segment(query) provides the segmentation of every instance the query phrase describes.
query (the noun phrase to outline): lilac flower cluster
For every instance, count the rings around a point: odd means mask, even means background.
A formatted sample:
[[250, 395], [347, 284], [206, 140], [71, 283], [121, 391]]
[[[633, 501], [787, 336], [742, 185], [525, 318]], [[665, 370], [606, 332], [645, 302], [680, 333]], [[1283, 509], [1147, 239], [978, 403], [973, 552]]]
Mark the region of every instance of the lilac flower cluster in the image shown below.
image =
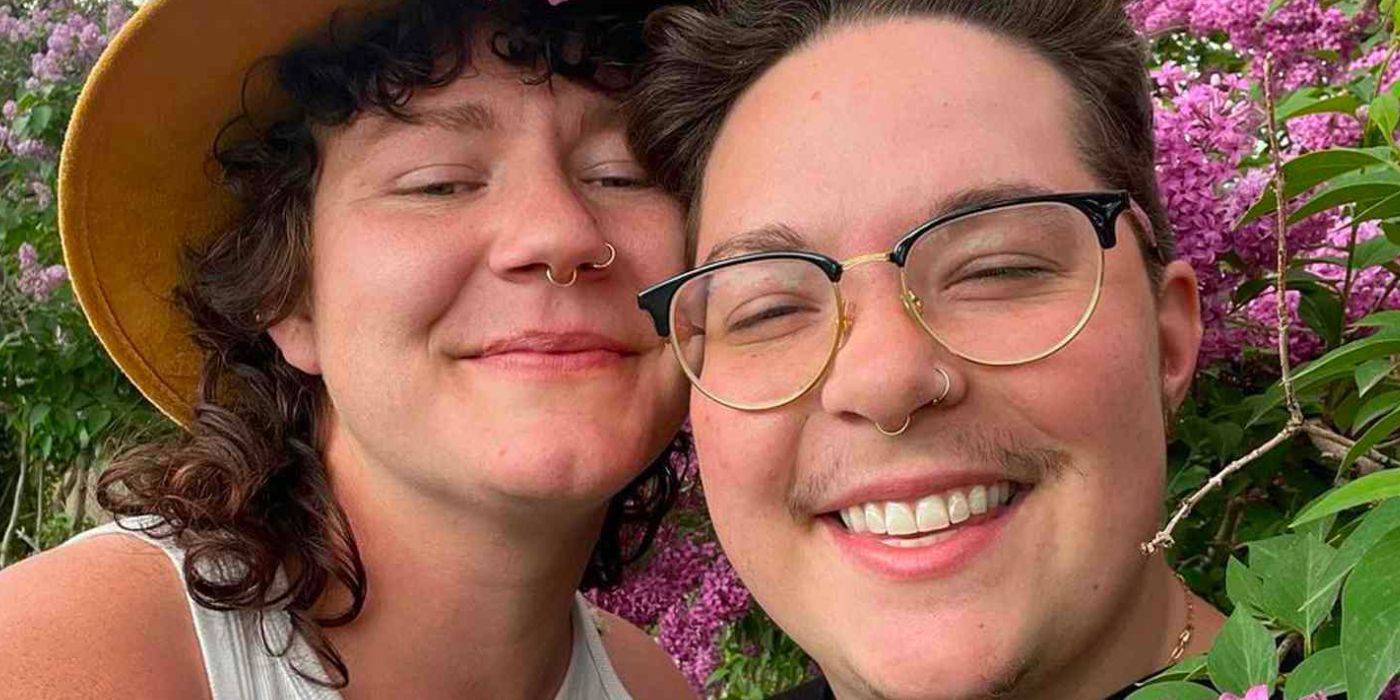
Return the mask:
[[67, 279], [67, 269], [61, 265], [42, 266], [39, 262], [37, 250], [30, 243], [23, 243], [17, 251], [19, 273], [16, 286], [22, 293], [39, 302], [46, 301]]
[[[28, 56], [27, 75], [17, 76], [17, 87], [33, 95], [44, 95], [54, 86], [78, 81], [87, 73], [111, 39], [133, 13], [125, 2], [110, 2], [100, 9], [87, 8], [70, 0], [54, 0], [35, 7], [27, 16], [16, 16], [10, 5], [0, 6], [0, 47], [9, 55]], [[20, 184], [19, 191], [8, 193], [16, 197], [28, 197], [38, 209], [48, 209], [53, 203], [52, 185], [41, 173], [52, 172], [57, 156], [56, 144], [46, 143], [35, 134], [25, 133], [17, 127], [17, 121], [33, 117], [33, 108], [23, 108], [19, 99], [7, 99], [0, 108], [0, 157], [8, 156], [29, 165], [30, 178]]]
[[[1277, 246], [1272, 220], [1257, 220], [1240, 228], [1235, 225], [1271, 183], [1272, 167], [1249, 167], [1246, 161], [1260, 149], [1264, 116], [1250, 92], [1261, 76], [1263, 56], [1273, 60], [1280, 91], [1340, 81], [1378, 66], [1383, 47], [1351, 59], [1373, 17], [1364, 12], [1349, 18], [1341, 10], [1314, 0], [1294, 0], [1267, 17], [1268, 0], [1137, 0], [1129, 6], [1130, 14], [1147, 35], [1181, 30], [1200, 37], [1225, 37], [1233, 50], [1250, 63], [1249, 75], [1193, 73], [1168, 61], [1153, 72], [1157, 93], [1156, 139], [1158, 176], [1163, 198], [1179, 242], [1180, 256], [1192, 265], [1200, 281], [1204, 330], [1201, 363], [1239, 358], [1244, 347], [1274, 348], [1276, 299], [1268, 292], [1239, 307], [1232, 297], [1243, 282], [1267, 275], [1274, 266]], [[1316, 150], [1358, 144], [1362, 135], [1362, 123], [1348, 114], [1318, 114], [1291, 119], [1286, 125], [1285, 159]], [[1286, 249], [1290, 256], [1341, 256], [1351, 232], [1350, 222], [1335, 211], [1316, 214], [1290, 226]], [[1348, 289], [1346, 316], [1351, 320], [1381, 308], [1400, 308], [1400, 298], [1391, 286], [1391, 274], [1375, 267], [1357, 274]], [[1294, 322], [1290, 335], [1290, 353], [1297, 362], [1323, 351], [1324, 342], [1298, 320], [1300, 294], [1288, 294], [1289, 311]], [[1344, 288], [1345, 270], [1335, 265], [1314, 265], [1307, 271]], [[1374, 237], [1377, 229], [1363, 224], [1358, 241]], [[1387, 71], [1387, 84], [1400, 74], [1400, 68]]]
[[1262, 71], [1262, 62], [1254, 59], [1272, 56], [1283, 90], [1324, 83], [1337, 77], [1345, 66], [1329, 59], [1329, 55], [1348, 55], [1356, 49], [1373, 17], [1368, 12], [1349, 17], [1339, 8], [1326, 6], [1317, 0], [1294, 0], [1285, 4], [1271, 15], [1267, 14], [1269, 0], [1136, 0], [1128, 6], [1129, 13], [1143, 33], [1152, 36], [1175, 30], [1184, 30], [1195, 36], [1223, 36], [1242, 57], [1251, 60], [1251, 78], [1258, 79]]
[[744, 617], [750, 610], [750, 595], [710, 533], [704, 502], [696, 472], [694, 455], [672, 465], [684, 489], [682, 497], [657, 536], [651, 557], [634, 571], [630, 571], [622, 586], [611, 591], [594, 591], [589, 594], [594, 603], [643, 628], [653, 628], [662, 648], [671, 655], [696, 691], [703, 693], [709, 678], [720, 663], [719, 636], [725, 627]]

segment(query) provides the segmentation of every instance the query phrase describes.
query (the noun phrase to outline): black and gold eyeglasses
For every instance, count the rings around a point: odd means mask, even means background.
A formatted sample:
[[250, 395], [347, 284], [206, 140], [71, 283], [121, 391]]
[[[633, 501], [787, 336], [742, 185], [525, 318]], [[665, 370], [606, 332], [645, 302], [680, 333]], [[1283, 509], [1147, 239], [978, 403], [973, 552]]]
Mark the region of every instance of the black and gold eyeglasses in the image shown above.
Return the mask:
[[915, 322], [948, 351], [973, 363], [1000, 366], [1019, 365], [1045, 358], [1069, 344], [1085, 327], [1097, 306], [1103, 287], [1104, 251], [1116, 245], [1116, 219], [1125, 212], [1136, 219], [1149, 247], [1156, 247], [1147, 218], [1124, 191], [1040, 195], [1016, 198], [941, 215], [912, 229], [890, 251], [859, 256], [842, 261], [807, 251], [759, 252], [715, 261], [671, 278], [640, 293], [639, 304], [651, 317], [660, 336], [668, 336], [684, 371], [701, 392], [722, 405], [749, 412], [775, 408], [797, 400], [822, 380], [853, 323], [839, 287], [844, 272], [865, 264], [889, 261], [900, 269], [903, 306]]

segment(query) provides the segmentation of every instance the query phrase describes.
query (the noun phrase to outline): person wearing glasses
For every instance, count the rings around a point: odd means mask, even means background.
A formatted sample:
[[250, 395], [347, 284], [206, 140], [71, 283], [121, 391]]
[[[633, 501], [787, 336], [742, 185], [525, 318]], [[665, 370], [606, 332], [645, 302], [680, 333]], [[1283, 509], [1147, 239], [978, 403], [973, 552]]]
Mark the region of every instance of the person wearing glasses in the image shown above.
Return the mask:
[[578, 589], [616, 585], [625, 563], [645, 548], [676, 492], [670, 460], [685, 413], [686, 380], [633, 301], [638, 289], [684, 269], [681, 209], [649, 177], [628, 150], [619, 103], [642, 56], [641, 21], [652, 4], [622, 0], [150, 0], [126, 26], [96, 67], [70, 124], [60, 184], [60, 225], [75, 290], [98, 336], [130, 379], [184, 431], [126, 452], [104, 473], [99, 500], [120, 519], [0, 573], [0, 698], [309, 699], [355, 698], [624, 700], [694, 696], [673, 663], [645, 634], [587, 604]]
[[1125, 696], [1136, 680], [1209, 646], [1224, 618], [1176, 577], [1161, 554], [1142, 554], [1163, 516], [1166, 434], [1193, 375], [1202, 330], [1192, 268], [1173, 258], [1173, 242], [1154, 180], [1152, 120], [1143, 48], [1118, 2], [1102, 0], [719, 0], [710, 10], [668, 8], [650, 21], [656, 54], [635, 98], [634, 149], [690, 208], [696, 267], [646, 290], [639, 298], [693, 384], [691, 414], [705, 492], [719, 540], [758, 603], [820, 666], [825, 678], [791, 692], [788, 698], [895, 699], [1046, 698], [1080, 700]]

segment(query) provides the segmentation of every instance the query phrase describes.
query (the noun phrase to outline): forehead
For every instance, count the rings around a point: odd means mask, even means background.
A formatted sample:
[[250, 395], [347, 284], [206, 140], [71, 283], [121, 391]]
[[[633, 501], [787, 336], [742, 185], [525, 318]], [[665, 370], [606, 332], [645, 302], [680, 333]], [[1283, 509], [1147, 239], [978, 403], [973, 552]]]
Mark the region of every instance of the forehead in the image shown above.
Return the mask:
[[840, 27], [778, 63], [740, 98], [720, 131], [703, 180], [698, 251], [701, 258], [719, 241], [742, 230], [779, 223], [795, 228], [833, 255], [890, 243], [904, 230], [925, 218], [933, 205], [965, 189], [1012, 183], [1053, 190], [1084, 190], [1098, 186], [1080, 160], [1073, 128], [1073, 92], [1053, 66], [1029, 50], [978, 28], [937, 19], [921, 18]]

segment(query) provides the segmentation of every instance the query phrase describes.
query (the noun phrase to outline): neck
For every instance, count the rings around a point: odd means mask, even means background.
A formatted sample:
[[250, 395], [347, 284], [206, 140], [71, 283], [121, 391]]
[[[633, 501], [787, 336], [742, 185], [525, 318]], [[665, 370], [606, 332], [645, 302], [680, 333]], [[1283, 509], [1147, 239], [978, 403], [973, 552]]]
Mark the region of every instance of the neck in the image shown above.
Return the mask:
[[[326, 630], [350, 670], [350, 685], [344, 692], [346, 698], [403, 697], [552, 698], [567, 672], [572, 644], [571, 605], [602, 521], [603, 505], [515, 504], [506, 508], [470, 507], [422, 492], [368, 464], [344, 438], [330, 438], [324, 452], [336, 496], [350, 521], [369, 582], [363, 611], [350, 625]], [[344, 591], [331, 591], [323, 600], [328, 610], [343, 610]]]
[[1207, 651], [1224, 620], [1220, 612], [1203, 600], [1189, 593], [1161, 555], [1157, 553], [1146, 565], [1135, 593], [1094, 638], [1093, 643], [1053, 670], [1053, 676], [1040, 678], [1016, 690], [1016, 697], [1034, 698], [1047, 697], [1099, 700], [1169, 665], [1188, 621], [1187, 595], [1191, 595], [1190, 620], [1192, 631], [1189, 641], [1182, 649], [1182, 658]]

